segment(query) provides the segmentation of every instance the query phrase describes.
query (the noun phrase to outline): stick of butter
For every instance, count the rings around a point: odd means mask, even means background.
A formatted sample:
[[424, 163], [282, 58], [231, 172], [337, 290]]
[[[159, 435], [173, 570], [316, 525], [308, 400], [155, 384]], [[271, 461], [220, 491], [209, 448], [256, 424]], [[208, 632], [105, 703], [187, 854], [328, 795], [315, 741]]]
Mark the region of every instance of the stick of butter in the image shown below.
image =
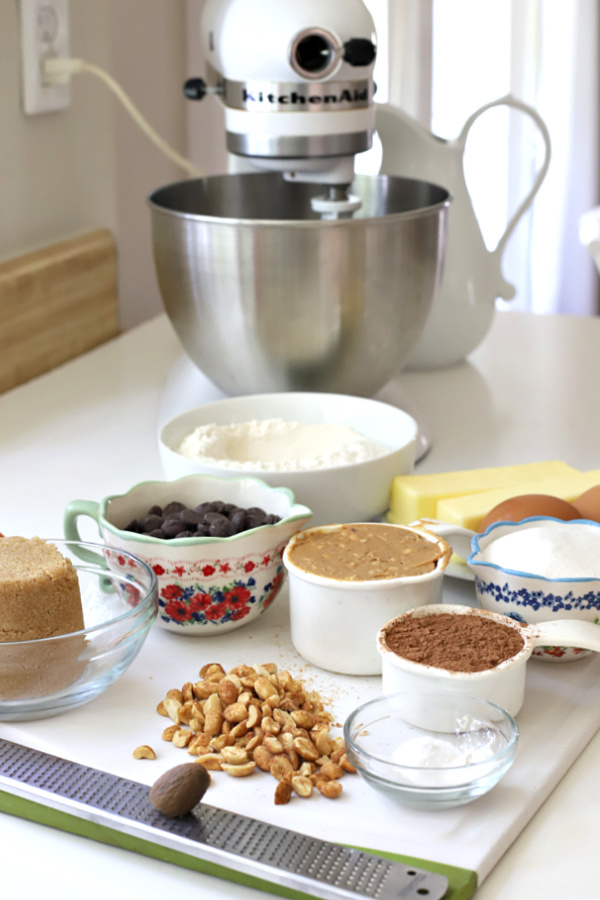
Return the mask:
[[523, 482], [504, 488], [442, 499], [437, 504], [435, 518], [447, 523], [459, 525], [477, 532], [482, 520], [487, 513], [500, 503], [513, 497], [528, 494], [541, 494], [553, 496], [571, 502], [577, 499], [583, 492], [600, 483], [600, 469], [545, 479]]
[[[579, 474], [579, 471], [561, 461], [544, 461], [540, 462], [499, 467], [430, 474], [397, 476], [392, 480], [390, 508], [387, 519], [394, 524], [405, 524], [421, 518], [442, 518], [438, 511], [438, 504], [442, 499], [450, 498], [539, 481]], [[541, 489], [527, 492], [542, 493]]]

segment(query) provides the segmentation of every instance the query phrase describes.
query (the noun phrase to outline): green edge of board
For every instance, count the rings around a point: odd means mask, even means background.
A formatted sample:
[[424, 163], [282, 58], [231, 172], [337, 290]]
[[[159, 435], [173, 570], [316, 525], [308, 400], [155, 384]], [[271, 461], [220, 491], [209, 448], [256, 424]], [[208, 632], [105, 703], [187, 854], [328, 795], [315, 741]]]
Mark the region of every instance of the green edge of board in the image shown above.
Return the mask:
[[[233, 870], [142, 839], [11, 794], [0, 790], [0, 811], [81, 836], [219, 878], [235, 882], [249, 887], [296, 900], [313, 900], [313, 895], [274, 884], [268, 881]], [[377, 854], [389, 859], [446, 876], [450, 886], [443, 900], [470, 900], [477, 887], [477, 874], [470, 870], [397, 854], [360, 847], [356, 849]]]

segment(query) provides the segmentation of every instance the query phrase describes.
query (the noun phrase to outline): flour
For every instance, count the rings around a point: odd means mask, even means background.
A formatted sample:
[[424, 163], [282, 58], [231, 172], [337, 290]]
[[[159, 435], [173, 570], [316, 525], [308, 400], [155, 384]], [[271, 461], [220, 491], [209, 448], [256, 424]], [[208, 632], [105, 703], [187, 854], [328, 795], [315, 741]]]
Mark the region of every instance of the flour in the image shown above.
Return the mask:
[[524, 572], [548, 578], [600, 578], [600, 527], [580, 524], [563, 524], [546, 523], [539, 526], [523, 529], [501, 536], [487, 546], [481, 553], [482, 560], [495, 564], [503, 568]]
[[349, 426], [341, 424], [312, 424], [280, 419], [267, 419], [227, 425], [210, 424], [198, 427], [182, 441], [177, 451], [182, 455], [209, 466], [249, 471], [288, 471], [318, 469], [355, 464], [389, 453], [392, 448], [368, 438]]

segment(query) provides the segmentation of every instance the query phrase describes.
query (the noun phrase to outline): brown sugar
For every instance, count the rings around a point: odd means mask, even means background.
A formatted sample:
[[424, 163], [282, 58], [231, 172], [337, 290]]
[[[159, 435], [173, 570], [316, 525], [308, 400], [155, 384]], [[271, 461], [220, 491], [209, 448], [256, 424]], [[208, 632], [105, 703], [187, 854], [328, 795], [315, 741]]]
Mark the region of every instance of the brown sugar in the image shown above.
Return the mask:
[[331, 530], [317, 529], [299, 533], [288, 551], [290, 561], [300, 569], [319, 576], [348, 581], [378, 580], [421, 575], [433, 571], [443, 558], [449, 559], [452, 549], [441, 539], [429, 540], [414, 530], [380, 523], [359, 523], [339, 526]]
[[7, 537], [0, 539], [0, 642], [31, 640], [65, 634], [80, 630], [84, 627], [84, 623], [77, 572], [71, 561], [62, 556], [54, 545], [38, 538]]
[[[85, 664], [78, 659], [85, 646], [85, 637], [80, 634], [71, 634], [85, 628], [77, 571], [70, 561], [61, 555], [55, 546], [38, 538], [7, 537], [0, 539], [0, 700], [45, 696], [71, 684], [81, 673]], [[55, 637], [59, 639], [47, 641], [42, 645], [26, 642]]]
[[388, 648], [402, 658], [426, 665], [457, 672], [478, 672], [494, 668], [519, 653], [524, 648], [524, 639], [517, 629], [477, 614], [462, 614], [442, 613], [438, 614], [405, 617], [391, 623], [385, 634], [385, 643]]

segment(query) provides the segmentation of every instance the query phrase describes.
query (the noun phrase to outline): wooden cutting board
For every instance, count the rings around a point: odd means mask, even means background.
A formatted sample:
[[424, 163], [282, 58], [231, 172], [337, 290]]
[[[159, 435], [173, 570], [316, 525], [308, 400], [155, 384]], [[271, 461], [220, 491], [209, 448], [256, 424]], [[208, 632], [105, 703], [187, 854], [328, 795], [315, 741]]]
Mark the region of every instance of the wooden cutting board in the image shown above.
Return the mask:
[[114, 238], [109, 230], [100, 229], [0, 263], [0, 393], [42, 374], [119, 334], [117, 278], [117, 256]]

